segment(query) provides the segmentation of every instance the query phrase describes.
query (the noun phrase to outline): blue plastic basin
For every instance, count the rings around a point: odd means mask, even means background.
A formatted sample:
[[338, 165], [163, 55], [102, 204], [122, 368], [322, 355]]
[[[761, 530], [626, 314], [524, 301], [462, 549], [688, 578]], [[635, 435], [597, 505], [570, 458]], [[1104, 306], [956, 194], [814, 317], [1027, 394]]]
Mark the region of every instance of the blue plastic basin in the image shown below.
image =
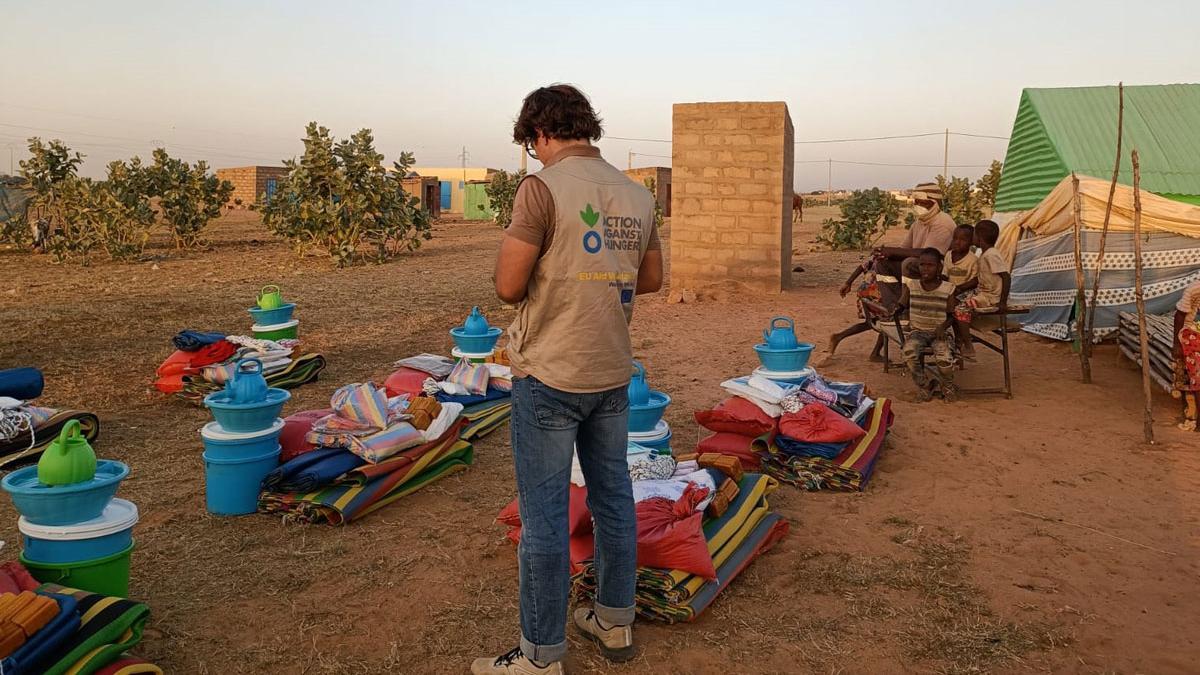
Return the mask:
[[280, 449], [279, 438], [284, 427], [284, 420], [276, 418], [270, 427], [262, 431], [245, 433], [231, 432], [225, 429], [217, 422], [210, 422], [200, 429], [206, 455], [214, 459], [237, 459], [262, 455], [272, 450]]
[[211, 411], [217, 423], [226, 431], [238, 433], [258, 432], [268, 430], [280, 415], [284, 404], [290, 399], [291, 395], [287, 390], [269, 387], [267, 396], [263, 401], [254, 403], [232, 403], [228, 393], [223, 390], [207, 395], [203, 402]]
[[485, 335], [467, 335], [461, 327], [450, 329], [450, 334], [456, 345], [461, 352], [475, 354], [491, 353], [503, 332], [500, 327], [491, 327]]
[[648, 403], [641, 405], [630, 405], [629, 414], [628, 431], [634, 433], [643, 433], [653, 431], [658, 423], [662, 418], [666, 408], [670, 404], [671, 398], [666, 393], [651, 390]]
[[814, 347], [811, 343], [801, 343], [798, 347], [791, 349], [772, 349], [763, 344], [753, 346], [763, 366], [766, 370], [787, 372], [804, 370]]
[[251, 308], [248, 310], [254, 320], [254, 324], [262, 326], [268, 326], [286, 323], [291, 321], [295, 307], [295, 303], [288, 303], [274, 309], [269, 309]]
[[270, 471], [277, 467], [279, 462], [280, 451], [277, 446], [274, 450], [255, 456], [237, 459], [215, 459], [204, 453], [206, 484], [206, 505], [209, 512], [218, 515], [243, 515], [256, 512], [262, 481]]
[[100, 516], [117, 491], [119, 484], [130, 472], [128, 466], [121, 462], [110, 460], [98, 460], [95, 476], [88, 481], [56, 486], [46, 486], [38, 481], [36, 465], [17, 470], [3, 478], [2, 486], [10, 495], [17, 511], [30, 522], [39, 525], [69, 525], [91, 520]]

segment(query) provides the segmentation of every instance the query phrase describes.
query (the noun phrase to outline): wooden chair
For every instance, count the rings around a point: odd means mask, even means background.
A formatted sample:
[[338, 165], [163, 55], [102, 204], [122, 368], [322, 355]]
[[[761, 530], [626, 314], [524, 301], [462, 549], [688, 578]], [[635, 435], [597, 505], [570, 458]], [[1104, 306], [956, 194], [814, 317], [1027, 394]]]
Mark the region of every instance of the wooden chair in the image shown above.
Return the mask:
[[[959, 394], [1003, 394], [1008, 398], [1012, 398], [1011, 364], [1007, 325], [1007, 318], [1011, 316], [1026, 314], [1031, 310], [1027, 307], [1010, 305], [1004, 308], [997, 308], [989, 310], [979, 310], [978, 315], [999, 318], [1001, 323], [996, 329], [983, 330], [972, 327], [970, 334], [972, 342], [995, 352], [1001, 356], [1003, 364], [1004, 387], [959, 388]], [[903, 349], [907, 331], [900, 318], [881, 305], [868, 301], [863, 301], [865, 312], [868, 316], [867, 320], [874, 331], [885, 337], [882, 353], [883, 361], [883, 370], [886, 374], [894, 366], [905, 366], [904, 362], [896, 363], [892, 362], [890, 356], [890, 345], [894, 343]], [[921, 366], [927, 368], [924, 362], [925, 357], [932, 355], [932, 349], [925, 349], [921, 355]], [[963, 360], [959, 358], [957, 363], [960, 370], [966, 368]]]

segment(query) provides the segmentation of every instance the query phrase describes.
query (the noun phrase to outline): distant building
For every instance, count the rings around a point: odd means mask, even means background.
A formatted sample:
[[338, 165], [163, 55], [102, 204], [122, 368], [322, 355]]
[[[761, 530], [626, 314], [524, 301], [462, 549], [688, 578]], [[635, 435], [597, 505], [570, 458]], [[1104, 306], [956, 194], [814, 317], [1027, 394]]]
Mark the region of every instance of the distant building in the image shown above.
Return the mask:
[[464, 210], [463, 217], [467, 220], [493, 220], [496, 215], [491, 206], [490, 200], [485, 189], [490, 185], [490, 181], [477, 180], [475, 181], [467, 181], [464, 192]]
[[671, 186], [672, 182], [671, 175], [671, 168], [665, 167], [641, 167], [643, 168], [628, 169], [623, 172], [635, 182], [643, 185], [646, 179], [651, 177], [655, 180], [658, 202], [661, 206], [665, 217], [669, 217], [671, 213]]
[[242, 167], [216, 169], [216, 177], [228, 181], [235, 187], [227, 206], [245, 208], [267, 202], [275, 192], [277, 184], [287, 177], [287, 168], [275, 166], [248, 166]]
[[434, 218], [440, 217], [441, 213], [440, 184], [436, 176], [416, 176], [402, 179], [402, 184], [405, 191], [410, 195], [419, 199], [421, 209], [427, 212]]
[[441, 212], [450, 212], [463, 215], [465, 207], [465, 193], [467, 181], [488, 181], [496, 169], [477, 167], [451, 167], [447, 168], [413, 167], [408, 170], [422, 177], [436, 177], [439, 182], [439, 204]]

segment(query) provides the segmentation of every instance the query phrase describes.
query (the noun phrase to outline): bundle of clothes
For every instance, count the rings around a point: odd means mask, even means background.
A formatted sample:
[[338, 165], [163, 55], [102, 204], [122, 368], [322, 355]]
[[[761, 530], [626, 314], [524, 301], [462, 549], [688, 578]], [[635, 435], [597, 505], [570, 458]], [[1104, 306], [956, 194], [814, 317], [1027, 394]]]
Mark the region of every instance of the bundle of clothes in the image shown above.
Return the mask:
[[[388, 395], [431, 396], [443, 404], [454, 403], [462, 406], [461, 416], [466, 420], [462, 430], [462, 439], [469, 440], [480, 438], [503, 426], [511, 416], [512, 371], [506, 363], [473, 363], [430, 354], [421, 354], [397, 361], [394, 365], [396, 369], [385, 381], [384, 386]], [[502, 359], [503, 352], [497, 351], [497, 356]]]
[[814, 372], [807, 377], [787, 384], [758, 376], [737, 377], [726, 381], [720, 386], [731, 396], [712, 409], [694, 413], [697, 424], [713, 433], [698, 443], [697, 452], [724, 454], [738, 458], [747, 470], [762, 471], [781, 481], [807, 489], [863, 490], [869, 481], [887, 433], [894, 421], [890, 401], [868, 397], [864, 384], [831, 381]]
[[473, 446], [460, 437], [467, 421], [462, 415], [463, 405], [428, 396], [403, 393], [393, 396], [369, 383], [342, 386], [332, 396], [329, 409], [298, 413], [287, 418], [280, 439], [282, 464], [265, 477], [258, 507], [261, 512], [282, 514], [288, 522], [346, 524], [446, 476], [466, 469], [473, 461]]
[[35, 368], [15, 368], [0, 371], [0, 469], [8, 470], [35, 461], [70, 420], [79, 421], [81, 434], [90, 442], [96, 440], [100, 430], [99, 418], [93, 413], [80, 410], [43, 407], [31, 403], [43, 395], [44, 381], [42, 372]]
[[295, 355], [300, 343], [296, 340], [271, 341], [245, 336], [228, 336], [221, 333], [183, 330], [171, 340], [176, 349], [157, 369], [155, 387], [164, 393], [174, 394], [196, 405], [201, 405], [205, 396], [221, 389], [232, 373], [239, 359], [258, 358], [263, 362], [263, 373], [270, 387], [290, 389], [315, 381], [326, 366], [325, 357], [315, 353]]
[[162, 671], [157, 666], [124, 653], [140, 642], [149, 613], [147, 605], [126, 599], [106, 596], [51, 583], [39, 584], [18, 562], [9, 562], [0, 567], [0, 671], [7, 675], [37, 674], [58, 675], [81, 673], [114, 674], [151, 673], [161, 675]]
[[[671, 457], [630, 442], [628, 450], [628, 462], [637, 513], [637, 612], [644, 617], [669, 622], [691, 621], [704, 612], [722, 590], [757, 556], [767, 551], [787, 534], [788, 523], [769, 509], [765, 498], [779, 483], [768, 476], [745, 472], [736, 458], [714, 454]], [[588, 507], [586, 483], [576, 457], [573, 467], [569, 497], [570, 556], [573, 574], [573, 589], [577, 597], [592, 599], [596, 592], [593, 525]], [[500, 511], [496, 521], [508, 527], [508, 539], [519, 544], [522, 526], [516, 499]]]

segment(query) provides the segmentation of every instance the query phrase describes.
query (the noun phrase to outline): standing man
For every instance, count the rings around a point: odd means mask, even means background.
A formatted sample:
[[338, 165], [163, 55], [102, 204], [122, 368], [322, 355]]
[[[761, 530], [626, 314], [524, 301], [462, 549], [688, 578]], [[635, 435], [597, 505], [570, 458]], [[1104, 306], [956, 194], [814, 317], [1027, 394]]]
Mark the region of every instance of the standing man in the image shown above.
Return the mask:
[[518, 549], [521, 639], [518, 647], [497, 658], [479, 658], [471, 665], [474, 675], [562, 674], [570, 580], [568, 513], [572, 455], [577, 454], [588, 488], [587, 502], [593, 518], [598, 586], [594, 608], [575, 610], [573, 623], [613, 662], [632, 658], [636, 574], [636, 515], [626, 457], [632, 353], [628, 328], [635, 296], [661, 289], [663, 258], [654, 222], [654, 199], [646, 189], [603, 160], [591, 142], [602, 137], [601, 123], [587, 98], [574, 87], [560, 84], [537, 89], [526, 97], [514, 128], [514, 140], [545, 167], [521, 182], [496, 265], [495, 281], [498, 297], [519, 307], [509, 334], [508, 354], [514, 372], [511, 436], [522, 530]]

